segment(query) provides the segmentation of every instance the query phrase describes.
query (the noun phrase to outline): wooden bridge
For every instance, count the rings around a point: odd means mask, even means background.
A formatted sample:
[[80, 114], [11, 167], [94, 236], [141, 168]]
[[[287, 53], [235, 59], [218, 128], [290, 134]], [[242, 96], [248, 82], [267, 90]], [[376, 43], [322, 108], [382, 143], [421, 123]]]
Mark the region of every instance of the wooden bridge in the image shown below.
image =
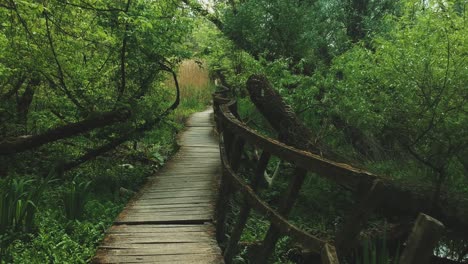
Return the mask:
[[[260, 249], [250, 263], [259, 264], [267, 263], [280, 236], [288, 236], [303, 248], [316, 253], [315, 263], [339, 263], [338, 253], [343, 256], [356, 245], [361, 230], [371, 212], [382, 202], [384, 179], [342, 163], [337, 163], [314, 154], [300, 150], [259, 134], [242, 123], [237, 114], [236, 101], [230, 99], [225, 90], [214, 95], [214, 110], [220, 144], [212, 135], [214, 128], [211, 120], [212, 110], [194, 114], [187, 123], [188, 128], [180, 137], [181, 148], [177, 155], [167, 163], [129, 203], [108, 231], [93, 260], [95, 263], [232, 263], [237, 251], [240, 238], [250, 213], [254, 210], [268, 220], [271, 224]], [[357, 207], [352, 209], [337, 233], [334, 241], [325, 240], [314, 236], [290, 223], [287, 219], [297, 197], [303, 181], [308, 171], [361, 194], [362, 200], [357, 202]], [[413, 228], [399, 263], [404, 264], [427, 264], [444, 227], [440, 222], [424, 214], [420, 214]], [[272, 155], [297, 166], [283, 197], [283, 203], [276, 211], [256, 194], [257, 186]], [[262, 152], [249, 185], [238, 171], [243, 150], [248, 144]], [[240, 212], [231, 228], [227, 228], [226, 219], [229, 214], [228, 203], [235, 194], [239, 194], [242, 199]], [[215, 195], [219, 185], [217, 199]]]
[[144, 187], [130, 202], [116, 220], [113, 226], [108, 230], [105, 238], [99, 247], [93, 262], [98, 263], [222, 263], [221, 251], [214, 237], [213, 216], [217, 178], [220, 174], [220, 159], [218, 142], [213, 135], [212, 110], [194, 114], [188, 121], [187, 128], [179, 138], [180, 150]]

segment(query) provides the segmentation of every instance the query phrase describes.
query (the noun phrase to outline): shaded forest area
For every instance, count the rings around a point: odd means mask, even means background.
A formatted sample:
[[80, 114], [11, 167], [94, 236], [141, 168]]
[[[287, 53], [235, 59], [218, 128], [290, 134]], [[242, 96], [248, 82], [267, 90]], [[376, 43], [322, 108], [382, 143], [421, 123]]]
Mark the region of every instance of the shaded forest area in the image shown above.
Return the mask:
[[[212, 89], [208, 80], [197, 72], [182, 81], [183, 70], [199, 64], [208, 69], [212, 78], [232, 89], [239, 104], [239, 113], [246, 124], [273, 138], [291, 143], [302, 131], [286, 131], [289, 138], [281, 138], [277, 128], [262, 115], [251, 101], [246, 83], [252, 75], [262, 76], [284, 100], [308, 130], [305, 141], [325, 156], [363, 168], [422, 193], [430, 194], [433, 211], [444, 210], [454, 216], [466, 215], [468, 194], [468, 104], [468, 33], [465, 0], [219, 0], [215, 1], [87, 0], [22, 1], [1, 0], [0, 9], [0, 263], [82, 263], [90, 260], [103, 233], [135, 190], [176, 150], [175, 135], [181, 129], [185, 116], [208, 105]], [[297, 225], [315, 235], [331, 238], [353, 203], [354, 194], [343, 188], [313, 175], [308, 175], [290, 219]], [[387, 218], [385, 210], [378, 210], [372, 216], [350, 263], [395, 263], [414, 215]], [[468, 236], [464, 225], [445, 225], [447, 230], [435, 253], [439, 263], [461, 263], [468, 259]], [[271, 158], [260, 195], [271, 204], [277, 204], [293, 170], [292, 165]], [[256, 216], [249, 218], [235, 263], [248, 263], [269, 226], [266, 220]], [[287, 238], [281, 238], [271, 261], [275, 263], [307, 263], [308, 254]], [[251, 165], [260, 158], [256, 149], [248, 149], [243, 154], [241, 171], [252, 174]], [[239, 211], [240, 201], [235, 199], [229, 202], [233, 220]], [[180, 63], [192, 57], [204, 61], [188, 62]]]
[[150, 175], [160, 168], [176, 149], [176, 134], [183, 128], [184, 120], [193, 112], [205, 109], [209, 103], [212, 89], [207, 71], [199, 68], [197, 62], [184, 60], [195, 56], [191, 32], [197, 23], [189, 11], [177, 2], [131, 1], [19, 1], [7, 0], [0, 3], [0, 263], [84, 263], [89, 261], [104, 233], [132, 195]]
[[[396, 196], [383, 204], [400, 203], [402, 208], [423, 208], [426, 213], [441, 216], [437, 212], [443, 212], [459, 222], [444, 222], [448, 230], [435, 253], [438, 263], [453, 263], [467, 261], [467, 251], [465, 217], [468, 186], [467, 161], [467, 99], [468, 95], [466, 1], [384, 1], [360, 0], [338, 1], [257, 1], [217, 1], [212, 7], [185, 0], [196, 13], [212, 22], [199, 44], [208, 57], [210, 68], [224, 86], [232, 88], [237, 100], [240, 115], [246, 124], [271, 137], [300, 148], [319, 152], [322, 156], [368, 170], [387, 179], [417, 195], [412, 197]], [[315, 236], [332, 238], [354, 203], [355, 193], [313, 175], [308, 175], [290, 219], [297, 227], [303, 227]], [[372, 217], [361, 237], [361, 245], [356, 245], [353, 259], [348, 263], [395, 263], [415, 215], [389, 216], [388, 208], [381, 207]], [[294, 166], [272, 159], [269, 163], [261, 196], [273, 205], [281, 204], [289, 179], [293, 176]], [[250, 218], [241, 239], [243, 245], [237, 258], [240, 262], [252, 260], [269, 225], [267, 220], [259, 216]], [[278, 242], [273, 259], [274, 263], [308, 263], [307, 253], [285, 237]], [[263, 88], [271, 86], [291, 108], [285, 109], [295, 113], [306, 129], [291, 123], [279, 124], [280, 104], [276, 98], [261, 102], [255, 102], [255, 90], [262, 91], [261, 98], [269, 92]], [[259, 159], [260, 152], [254, 148], [244, 152], [240, 174], [255, 175], [252, 170]], [[242, 203], [240, 198], [232, 201], [233, 225]], [[418, 195], [423, 195], [429, 207], [410, 201]], [[264, 80], [262, 85], [254, 84], [254, 80]], [[215, 43], [209, 40], [220, 39]]]

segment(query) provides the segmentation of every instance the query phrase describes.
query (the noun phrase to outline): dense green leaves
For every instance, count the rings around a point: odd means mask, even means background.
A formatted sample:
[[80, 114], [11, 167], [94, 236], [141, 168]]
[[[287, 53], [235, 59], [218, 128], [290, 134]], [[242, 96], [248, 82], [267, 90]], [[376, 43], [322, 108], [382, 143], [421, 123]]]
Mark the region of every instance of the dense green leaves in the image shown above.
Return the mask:
[[[361, 46], [357, 46], [335, 60], [331, 77], [341, 75], [343, 79], [333, 82], [328, 98], [334, 106], [332, 110], [345, 117], [352, 123], [371, 133], [381, 133], [386, 136], [383, 140], [398, 142], [405, 148], [419, 161], [439, 174], [445, 174], [448, 168], [453, 162], [458, 163], [457, 158], [466, 149], [467, 135], [466, 94], [468, 70], [465, 66], [468, 43], [468, 31], [463, 18], [450, 5], [444, 9], [434, 8], [423, 11], [420, 6], [416, 5], [400, 18], [388, 18], [393, 24], [393, 30], [380, 37], [374, 38], [371, 50]], [[455, 178], [462, 177], [457, 170], [452, 170], [450, 174]]]
[[[0, 262], [33, 263], [84, 263], [88, 261], [104, 231], [133, 192], [144, 182], [146, 177], [162, 164], [176, 149], [175, 136], [187, 115], [204, 107], [210, 92], [208, 85], [194, 89], [186, 88], [180, 111], [168, 116], [161, 116], [176, 99], [175, 87], [167, 81], [169, 75], [177, 71], [178, 63], [192, 56], [190, 39], [195, 17], [179, 1], [127, 0], [65, 0], [40, 1], [28, 0], [7, 0], [0, 3], [0, 140], [11, 155], [0, 154]], [[100, 120], [92, 126], [77, 126], [80, 132], [68, 135], [55, 132], [90, 119]], [[25, 149], [15, 147], [15, 143], [27, 141], [38, 137], [42, 138], [40, 145], [31, 144]], [[122, 111], [126, 114], [117, 120], [106, 118], [106, 113], [117, 113]], [[57, 178], [57, 182], [40, 184], [47, 175]], [[158, 131], [148, 131], [157, 125]]]
[[[440, 196], [466, 200], [468, 183], [467, 172], [468, 167], [467, 152], [468, 133], [467, 104], [468, 70], [467, 66], [468, 31], [466, 20], [467, 0], [436, 1], [400, 0], [292, 1], [236, 0], [230, 1], [216, 1], [222, 27], [223, 36], [215, 49], [206, 49], [205, 54], [216, 72], [234, 88], [238, 97], [240, 112], [248, 124], [267, 133], [275, 135], [250, 103], [245, 88], [245, 82], [250, 75], [260, 73], [266, 75], [275, 88], [316, 135], [312, 140], [328, 146], [349, 162], [379, 174], [390, 177], [404, 184], [408, 182], [431, 191], [433, 208], [445, 208], [439, 201]], [[328, 191], [305, 190], [302, 197], [311, 197], [305, 204], [309, 206], [327, 195]], [[310, 214], [310, 206], [291, 217], [310, 219], [308, 226], [317, 225], [316, 214]], [[336, 221], [337, 213], [324, 213], [325, 223]], [[447, 254], [457, 255], [457, 247], [452, 247]], [[330, 203], [342, 205], [335, 196]], [[460, 241], [461, 247], [467, 243]]]

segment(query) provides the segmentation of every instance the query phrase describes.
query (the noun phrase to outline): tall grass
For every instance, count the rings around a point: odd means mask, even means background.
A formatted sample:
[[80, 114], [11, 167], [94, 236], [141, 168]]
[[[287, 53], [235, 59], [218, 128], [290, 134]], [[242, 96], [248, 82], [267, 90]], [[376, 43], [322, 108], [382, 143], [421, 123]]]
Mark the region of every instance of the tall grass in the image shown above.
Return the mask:
[[17, 231], [30, 232], [33, 227], [33, 220], [36, 209], [36, 205], [39, 201], [41, 195], [43, 191], [45, 184], [44, 182], [40, 182], [34, 179], [26, 178], [8, 178], [2, 181], [0, 192], [0, 235], [10, 230], [13, 231]]
[[181, 96], [186, 97], [192, 95], [194, 91], [203, 93], [205, 89], [211, 85], [211, 81], [209, 77], [209, 73], [202, 62], [192, 60], [188, 60], [181, 63], [178, 73], [178, 79], [181, 89]]
[[371, 240], [367, 239], [363, 241], [362, 246], [362, 252], [355, 252], [356, 259], [354, 264], [397, 264], [400, 256], [400, 244], [396, 249], [392, 257], [391, 253], [387, 244], [387, 233], [386, 235], [387, 226], [385, 222], [384, 228], [384, 232], [383, 236], [381, 240]]
[[78, 181], [76, 177], [64, 190], [62, 196], [64, 204], [65, 215], [69, 220], [82, 219], [84, 214], [85, 204], [87, 200], [88, 196], [90, 192], [90, 187], [91, 181]]
[[[204, 66], [203, 62], [192, 60], [187, 60], [182, 62], [177, 73], [181, 96], [181, 103], [175, 113], [176, 120], [182, 121], [183, 118], [196, 111], [204, 109], [211, 101], [211, 95], [214, 90], [214, 85], [209, 76], [209, 71]], [[168, 78], [166, 85], [172, 88], [175, 86], [172, 78]]]

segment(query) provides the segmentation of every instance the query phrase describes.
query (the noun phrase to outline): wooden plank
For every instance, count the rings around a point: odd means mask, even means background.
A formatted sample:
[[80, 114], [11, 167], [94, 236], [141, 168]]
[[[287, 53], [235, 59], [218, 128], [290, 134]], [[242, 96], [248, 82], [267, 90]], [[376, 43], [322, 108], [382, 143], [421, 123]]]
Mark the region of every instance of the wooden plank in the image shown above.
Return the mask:
[[98, 247], [98, 254], [113, 252], [110, 254], [115, 254], [116, 251], [123, 255], [130, 255], [133, 251], [137, 254], [159, 255], [174, 254], [183, 254], [212, 253], [216, 253], [220, 251], [216, 244], [213, 240], [212, 242], [202, 243], [185, 242], [179, 243], [172, 243], [138, 244], [120, 243], [116, 243], [113, 245], [102, 245]]
[[176, 192], [180, 192], [189, 191], [187, 192], [196, 191], [202, 191], [209, 192], [212, 190], [211, 186], [208, 185], [207, 187], [201, 186], [203, 187], [196, 187], [192, 188], [188, 187], [176, 187], [164, 189], [150, 189], [147, 191], [145, 191], [149, 193], [152, 192], [159, 193]]
[[170, 193], [146, 193], [139, 198], [142, 200], [154, 200], [173, 199], [194, 198], [212, 198], [213, 194], [209, 193], [203, 193], [200, 192], [196, 193], [188, 193], [186, 194], [182, 193], [178, 194]]
[[218, 254], [192, 254], [188, 255], [163, 255], [151, 256], [153, 255], [145, 256], [107, 256], [98, 258], [99, 263], [157, 263], [180, 264], [188, 264], [186, 263], [195, 264], [216, 264], [223, 263]]
[[171, 192], [156, 192], [158, 191], [144, 193], [140, 198], [143, 199], [149, 198], [150, 199], [172, 198], [195, 197], [210, 197], [214, 194], [205, 191], [203, 190], [198, 190], [194, 191], [187, 191], [177, 192], [178, 191]]
[[[203, 181], [194, 181], [190, 182], [182, 181], [176, 181], [168, 179], [162, 179], [155, 184], [157, 184], [159, 188], [163, 189], [168, 188], [185, 188], [192, 187], [209, 186], [214, 184], [214, 180], [212, 179], [208, 181], [207, 180]], [[158, 189], [153, 189], [156, 190]]]
[[198, 215], [176, 216], [147, 216], [149, 217], [142, 216], [133, 216], [119, 219], [114, 222], [117, 224], [156, 224], [161, 223], [159, 224], [180, 223], [198, 223], [203, 224], [203, 223], [212, 221], [212, 217], [210, 213], [205, 215]]
[[110, 246], [102, 246], [98, 248], [99, 253], [106, 253], [110, 255], [141, 255], [145, 254], [152, 255], [182, 254], [198, 254], [202, 253], [206, 254], [219, 252], [219, 248], [216, 248], [216, 243], [209, 243], [201, 245], [200, 243], [178, 243], [156, 244], [117, 244]]
[[[184, 184], [188, 187], [190, 187], [190, 184], [186, 184], [189, 183], [198, 182], [202, 181], [213, 182], [214, 178], [211, 176], [207, 176], [209, 175], [205, 176], [179, 176], [173, 176], [161, 177], [158, 181], [158, 183], [173, 182], [181, 182], [179, 183]], [[159, 190], [157, 189], [151, 189], [154, 190]]]
[[133, 205], [130, 207], [127, 208], [129, 209], [155, 209], [160, 209], [162, 210], [170, 208], [181, 208], [200, 207], [205, 207], [209, 208], [214, 206], [213, 205], [210, 201], [210, 203], [195, 203], [191, 204], [187, 203], [177, 204], [161, 204], [145, 205], [137, 204]]
[[165, 212], [150, 210], [126, 210], [125, 213], [133, 216], [146, 217], [150, 217], [155, 216], [153, 217], [170, 216], [176, 216], [197, 215], [206, 215], [210, 216], [211, 215], [211, 211], [203, 208], [202, 209], [194, 210], [189, 210], [167, 211], [163, 211]]
[[214, 177], [213, 173], [205, 172], [199, 172], [197, 173], [182, 171], [180, 172], [175, 172], [167, 173], [157, 176], [157, 179], [161, 179], [159, 180], [170, 178], [180, 177], [184, 178], [191, 179], [198, 177], [205, 177], [210, 179], [214, 178]]
[[210, 179], [192, 179], [188, 178], [174, 179], [166, 178], [168, 179], [162, 179], [158, 180], [158, 184], [165, 184], [176, 183], [180, 185], [178, 186], [183, 186], [183, 185], [187, 186], [191, 186], [192, 183], [210, 183], [214, 180]]
[[143, 205], [153, 205], [174, 204], [188, 204], [209, 203], [214, 201], [211, 197], [202, 197], [200, 198], [175, 198], [155, 199], [150, 199], [140, 200], [136, 203], [134, 204]]
[[166, 192], [161, 192], [163, 193], [155, 192], [150, 192], [146, 193], [139, 197], [143, 200], [153, 199], [157, 199], [178, 198], [189, 198], [193, 197], [197, 198], [206, 197], [210, 197], [210, 199], [213, 195], [214, 194], [205, 192], [198, 190], [200, 191], [175, 192], [174, 193]]
[[206, 236], [201, 236], [197, 233], [158, 233], [157, 235], [151, 234], [149, 236], [142, 233], [137, 234], [108, 234], [103, 242], [110, 246], [120, 243], [118, 241], [125, 241], [126, 244], [156, 244], [179, 243], [197, 243], [199, 244], [207, 241], [214, 243], [214, 239], [210, 237]]
[[189, 174], [206, 173], [211, 173], [214, 175], [220, 168], [215, 167], [211, 166], [196, 166], [198, 167], [193, 166], [189, 166], [182, 169], [181, 168], [172, 170], [171, 173], [174, 174], [185, 173]]
[[143, 225], [145, 226], [139, 225], [116, 225], [109, 228], [106, 233], [160, 233], [175, 232], [179, 233], [186, 232], [203, 232], [211, 235], [214, 231], [214, 227], [211, 225]]

